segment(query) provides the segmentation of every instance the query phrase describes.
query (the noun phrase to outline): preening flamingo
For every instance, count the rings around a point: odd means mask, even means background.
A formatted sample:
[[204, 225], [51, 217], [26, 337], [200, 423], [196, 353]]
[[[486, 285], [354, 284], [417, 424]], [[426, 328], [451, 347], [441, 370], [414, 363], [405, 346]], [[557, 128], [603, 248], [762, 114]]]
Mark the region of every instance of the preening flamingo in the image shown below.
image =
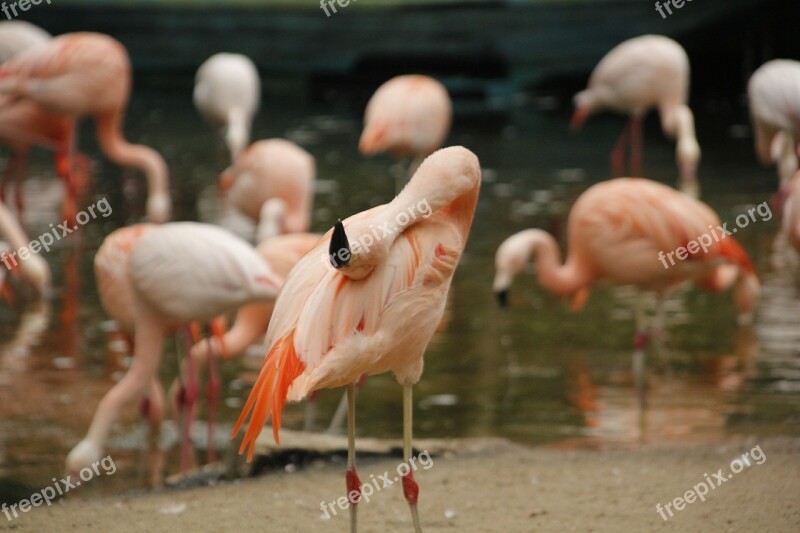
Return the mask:
[[359, 143], [359, 149], [363, 155], [368, 156], [383, 152], [387, 152], [398, 158], [414, 157], [407, 174], [411, 176], [424, 158], [442, 146], [449, 131], [452, 119], [452, 104], [446, 88], [435, 79], [421, 75], [403, 75], [392, 78], [380, 86], [369, 100], [364, 114], [364, 126]]
[[242, 54], [217, 53], [206, 60], [199, 68], [196, 75], [193, 97], [194, 104], [202, 116], [218, 129], [230, 153], [231, 161], [235, 161], [239, 154], [249, 143], [252, 121], [259, 108], [261, 88], [258, 71], [252, 60]]
[[18, 251], [24, 248], [28, 249], [30, 241], [14, 215], [8, 209], [4, 203], [0, 200], [0, 236], [4, 237], [11, 249], [0, 253], [0, 270], [3, 274], [0, 278], [0, 290], [3, 295], [8, 296], [4, 280], [6, 272], [19, 272], [30, 281], [39, 294], [43, 295], [49, 285], [51, 278], [50, 270], [45, 260], [37, 253], [31, 253], [24, 258], [18, 255]]
[[[618, 178], [593, 185], [580, 196], [570, 211], [567, 230], [568, 246], [566, 261], [562, 266], [557, 242], [550, 234], [538, 229], [524, 230], [506, 239], [498, 249], [495, 257], [496, 271], [493, 288], [502, 306], [508, 303], [508, 291], [514, 278], [533, 257], [538, 280], [543, 287], [554, 294], [585, 297], [589, 288], [598, 281], [635, 286], [663, 295], [682, 282], [693, 281], [703, 288], [714, 291], [724, 290], [736, 281], [734, 296], [739, 309], [745, 316], [753, 311], [759, 294], [760, 285], [753, 266], [746, 253], [734, 239], [718, 228], [720, 221], [715, 212], [705, 204], [662, 184], [641, 178]], [[699, 248], [682, 261], [673, 252], [701, 239], [709, 241], [706, 252]], [[642, 384], [641, 363], [634, 361], [638, 384]], [[640, 328], [637, 345], [646, 338]]]
[[[279, 219], [278, 233], [288, 233], [307, 232], [310, 226], [316, 173], [316, 165], [313, 156], [297, 145], [284, 139], [269, 139], [255, 142], [242, 152], [235, 162], [220, 175], [220, 185], [230, 204], [256, 222], [261, 219], [262, 223], [270, 219], [263, 215], [276, 212]], [[263, 230], [260, 239], [265, 237]], [[272, 199], [270, 205], [265, 204]]]
[[[355, 467], [355, 384], [361, 376], [391, 371], [403, 387], [404, 457], [410, 459], [412, 435], [412, 386], [421, 378], [424, 351], [442, 317], [448, 289], [468, 236], [478, 198], [481, 173], [477, 157], [464, 147], [449, 147], [433, 153], [420, 166], [410, 182], [392, 202], [355, 215], [337, 224], [291, 271], [278, 298], [266, 338], [267, 354], [262, 370], [232, 433], [236, 435], [247, 417], [251, 418], [240, 450], [252, 457], [256, 440], [268, 418], [272, 417], [274, 439], [278, 442], [282, 410], [286, 401], [299, 401], [317, 389], [347, 386], [348, 399], [348, 456], [346, 480], [348, 492], [361, 490]], [[410, 506], [416, 530], [420, 530], [417, 508], [418, 488], [410, 468], [403, 480], [404, 494]], [[386, 223], [393, 231], [367, 248], [365, 244], [372, 230]], [[427, 218], [409, 216], [409, 210], [425, 200], [433, 211]], [[350, 503], [351, 531], [356, 529], [356, 503]]]
[[281, 281], [248, 243], [218, 227], [197, 223], [185, 222], [167, 224], [150, 229], [140, 236], [130, 251], [127, 266], [131, 287], [134, 339], [134, 353], [132, 365], [124, 377], [101, 400], [87, 435], [68, 455], [66, 465], [68, 472], [76, 472], [100, 458], [112, 424], [122, 406], [143, 392], [152, 382], [158, 370], [164, 336], [191, 321], [206, 321], [252, 302], [274, 299]]
[[[0, 66], [0, 93], [15, 98], [28, 99], [42, 106], [47, 112], [65, 115], [74, 120], [90, 115], [95, 121], [98, 142], [105, 155], [112, 161], [123, 166], [135, 167], [144, 173], [148, 183], [147, 214], [151, 221], [162, 222], [168, 219], [171, 207], [168, 186], [168, 170], [165, 162], [158, 152], [146, 146], [129, 144], [124, 138], [121, 131], [124, 111], [128, 101], [131, 87], [131, 67], [127, 52], [122, 44], [109, 36], [97, 33], [84, 32], [61, 35], [42, 45], [26, 50]], [[68, 144], [70, 155], [73, 151], [74, 123]], [[71, 164], [66, 167], [71, 173]]]
[[791, 60], [772, 60], [759, 67], [752, 75], [748, 84], [748, 99], [752, 124], [754, 129], [754, 139], [756, 154], [763, 165], [778, 163], [781, 186], [786, 186], [798, 167], [798, 142], [800, 142], [800, 62]]
[[587, 89], [576, 94], [574, 98], [575, 110], [571, 124], [572, 129], [579, 128], [589, 116], [601, 110], [609, 109], [632, 117], [620, 136], [611, 154], [612, 171], [616, 177], [624, 174], [624, 154], [627, 143], [630, 147], [630, 174], [636, 176], [641, 174], [642, 118], [652, 108], [658, 108], [664, 134], [676, 140], [676, 159], [679, 170], [679, 189], [695, 197], [699, 195], [696, 171], [700, 158], [700, 148], [695, 135], [694, 117], [687, 104], [690, 70], [688, 58], [682, 46], [673, 40], [660, 35], [646, 35], [624, 41], [605, 55], [592, 72]]

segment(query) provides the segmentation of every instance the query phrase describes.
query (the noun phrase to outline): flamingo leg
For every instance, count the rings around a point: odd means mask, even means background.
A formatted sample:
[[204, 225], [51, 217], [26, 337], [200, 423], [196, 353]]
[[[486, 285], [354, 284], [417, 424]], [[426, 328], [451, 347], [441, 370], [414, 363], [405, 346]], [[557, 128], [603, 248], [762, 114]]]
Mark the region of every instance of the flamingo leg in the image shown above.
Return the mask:
[[[345, 393], [342, 397], [332, 418], [328, 428], [326, 431], [327, 434], [337, 435], [342, 434], [342, 431], [347, 413], [347, 397]], [[360, 389], [366, 377], [363, 373], [355, 384], [356, 389]], [[312, 398], [315, 399], [316, 395]]]
[[190, 467], [191, 439], [191, 429], [198, 392], [198, 381], [195, 363], [191, 356], [192, 338], [192, 333], [188, 325], [183, 328], [183, 337], [185, 349], [186, 372], [183, 398], [182, 429], [182, 437], [180, 459], [180, 470], [182, 473], [187, 471]]
[[15, 204], [17, 209], [18, 217], [21, 222], [24, 211], [24, 197], [22, 184], [27, 173], [27, 154], [23, 152], [22, 153], [16, 154], [19, 159], [15, 172], [14, 180], [15, 182]]
[[632, 357], [632, 370], [636, 392], [639, 399], [640, 405], [644, 406], [645, 394], [645, 352], [649, 342], [650, 334], [647, 327], [646, 315], [642, 298], [638, 298], [636, 304], [635, 316], [636, 330], [633, 341], [634, 349]]
[[[218, 398], [220, 385], [220, 381], [217, 363], [217, 359], [218, 353], [213, 349], [209, 351], [207, 364], [208, 366], [208, 379], [206, 391], [207, 397], [207, 428], [208, 433], [207, 450], [207, 462], [212, 463], [216, 461], [216, 454], [214, 438]], [[223, 345], [222, 336], [224, 332], [219, 322], [212, 322], [212, 326], [213, 336]]]
[[346, 478], [347, 497], [350, 503], [349, 507], [350, 521], [350, 529], [351, 533], [356, 533], [357, 529], [357, 504], [361, 498], [361, 483], [356, 471], [355, 462], [355, 402], [356, 388], [355, 384], [348, 384], [346, 393], [348, 408], [347, 426], [348, 440], [348, 452]]
[[632, 177], [641, 177], [642, 145], [642, 120], [641, 116], [634, 116], [630, 122], [631, 127], [630, 138], [630, 171]]
[[21, 158], [24, 157], [19, 151], [12, 151], [5, 169], [2, 176], [2, 181], [0, 181], [0, 200], [5, 202], [6, 194], [6, 189], [10, 181], [15, 181], [15, 177], [17, 173], [17, 169], [20, 163]]
[[631, 122], [629, 121], [624, 127], [612, 150], [610, 159], [611, 163], [612, 177], [619, 177], [623, 175], [624, 171], [624, 163], [625, 147], [628, 142], [629, 134], [631, 127]]
[[73, 176], [74, 142], [74, 121], [63, 140], [60, 144], [55, 155], [56, 171], [59, 176], [64, 181], [66, 193], [64, 203], [63, 212], [64, 218], [70, 226], [74, 225], [77, 212], [76, 203], [76, 185]]
[[413, 469], [411, 460], [413, 452], [412, 445], [413, 417], [412, 384], [403, 385], [403, 451], [407, 466], [406, 473], [402, 477], [403, 491], [411, 512], [414, 528], [416, 533], [421, 533], [421, 528], [417, 504], [419, 491], [419, 487], [413, 476]]
[[101, 453], [113, 423], [122, 407], [132, 401], [142, 393], [157, 373], [161, 355], [161, 345], [163, 338], [163, 328], [157, 318], [147, 315], [141, 315], [136, 318], [135, 335], [135, 348], [132, 365], [125, 375], [100, 401], [87, 434], [83, 441], [74, 448], [67, 460], [68, 465], [72, 464], [71, 459], [84, 456], [87, 449], [92, 451], [92, 455]]

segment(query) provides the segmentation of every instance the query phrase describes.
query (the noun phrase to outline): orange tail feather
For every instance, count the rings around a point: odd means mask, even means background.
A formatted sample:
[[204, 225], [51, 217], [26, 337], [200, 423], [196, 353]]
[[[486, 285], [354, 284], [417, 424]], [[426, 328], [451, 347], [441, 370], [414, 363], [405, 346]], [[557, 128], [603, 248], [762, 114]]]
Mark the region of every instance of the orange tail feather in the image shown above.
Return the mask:
[[281, 416], [289, 388], [293, 381], [305, 370], [305, 366], [295, 352], [293, 340], [294, 330], [276, 343], [266, 357], [259, 376], [234, 428], [231, 437], [232, 438], [238, 433], [246, 418], [250, 415], [250, 421], [239, 451], [240, 455], [247, 448], [247, 462], [252, 459], [256, 440], [266, 422], [271, 416], [273, 420], [273, 434], [275, 442], [279, 444], [279, 431], [281, 424]]

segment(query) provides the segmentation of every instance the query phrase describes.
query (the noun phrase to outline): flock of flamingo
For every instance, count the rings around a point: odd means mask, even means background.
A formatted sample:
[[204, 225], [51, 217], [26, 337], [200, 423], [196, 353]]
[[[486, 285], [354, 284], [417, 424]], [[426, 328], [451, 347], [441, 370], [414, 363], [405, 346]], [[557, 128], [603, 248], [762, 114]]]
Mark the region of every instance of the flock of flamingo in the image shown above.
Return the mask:
[[[444, 85], [424, 75], [403, 75], [382, 84], [367, 105], [359, 149], [365, 155], [387, 152], [399, 158], [411, 157], [410, 177], [392, 201], [344, 219], [323, 235], [309, 233], [316, 169], [313, 156], [283, 138], [250, 142], [251, 123], [259, 108], [260, 80], [254, 63], [240, 54], [214, 54], [197, 71], [193, 101], [201, 115], [216, 128], [232, 162], [220, 177], [220, 187], [230, 203], [258, 225], [256, 246], [218, 226], [194, 222], [170, 222], [169, 166], [155, 149], [127, 142], [121, 131], [131, 88], [131, 66], [125, 47], [109, 35], [76, 32], [55, 37], [25, 22], [0, 23], [0, 138], [12, 151], [0, 193], [15, 185], [17, 213], [24, 207], [21, 191], [26, 152], [34, 145], [54, 151], [56, 173], [65, 182], [64, 216], [75, 216], [76, 186], [87, 166], [75, 147], [75, 122], [91, 116], [101, 150], [112, 162], [141, 171], [148, 182], [147, 221], [109, 233], [94, 257], [96, 283], [103, 307], [132, 345], [132, 363], [126, 374], [101, 400], [86, 436], [67, 454], [66, 471], [74, 473], [100, 459], [113, 423], [123, 406], [146, 395], [147, 414], [156, 428], [163, 417], [166, 397], [157, 376], [164, 338], [179, 331], [186, 346], [182, 379], [171, 395], [181, 404], [185, 441], [198, 394], [197, 365], [208, 365], [209, 425], [213, 424], [218, 378], [215, 360], [235, 356], [264, 336], [265, 361], [231, 437], [249, 420], [240, 451], [252, 456], [257, 438], [270, 418], [275, 441], [279, 441], [282, 409], [287, 401], [301, 401], [322, 388], [346, 387], [348, 450], [346, 478], [348, 493], [361, 487], [355, 464], [355, 390], [362, 377], [391, 371], [403, 389], [403, 460], [412, 455], [412, 388], [422, 375], [424, 352], [442, 318], [450, 284], [469, 235], [482, 181], [478, 156], [462, 146], [442, 147], [451, 128], [452, 106]], [[721, 222], [715, 212], [700, 200], [696, 171], [701, 155], [688, 105], [689, 61], [681, 45], [663, 36], [643, 36], [626, 41], [609, 52], [592, 72], [587, 89], [575, 95], [574, 129], [592, 114], [607, 109], [631, 116], [610, 157], [615, 176], [624, 175], [625, 149], [629, 150], [629, 176], [641, 176], [642, 118], [657, 107], [665, 135], [675, 139], [680, 191], [641, 177], [619, 177], [593, 185], [575, 201], [568, 218], [568, 249], [563, 264], [556, 239], [540, 229], [526, 229], [508, 238], [497, 250], [493, 289], [503, 306], [513, 279], [533, 260], [540, 285], [554, 294], [572, 296], [579, 306], [597, 281], [632, 285], [663, 296], [687, 281], [714, 292], [734, 287], [735, 302], [743, 315], [752, 314], [759, 296], [759, 280], [745, 251], [730, 237], [666, 270], [657, 253], [677, 249]], [[758, 159], [779, 168], [785, 227], [792, 243], [800, 249], [800, 180], [797, 139], [800, 134], [800, 62], [781, 60], [767, 63], [751, 76], [749, 95]], [[27, 277], [41, 292], [51, 282], [46, 262], [36, 254], [11, 273]], [[0, 226], [12, 250], [28, 242], [12, 211], [0, 202]], [[410, 467], [402, 483], [416, 532], [421, 530], [417, 504], [419, 490]], [[399, 216], [423, 200], [430, 206], [430, 216], [417, 219]], [[387, 223], [395, 228], [369, 246], [355, 246]], [[645, 345], [651, 331], [638, 323], [637, 347]], [[235, 310], [238, 314], [227, 331], [218, 318]], [[211, 323], [212, 337], [203, 340], [197, 323]], [[351, 531], [356, 531], [357, 504], [350, 505]], [[640, 379], [642, 360], [633, 364]]]

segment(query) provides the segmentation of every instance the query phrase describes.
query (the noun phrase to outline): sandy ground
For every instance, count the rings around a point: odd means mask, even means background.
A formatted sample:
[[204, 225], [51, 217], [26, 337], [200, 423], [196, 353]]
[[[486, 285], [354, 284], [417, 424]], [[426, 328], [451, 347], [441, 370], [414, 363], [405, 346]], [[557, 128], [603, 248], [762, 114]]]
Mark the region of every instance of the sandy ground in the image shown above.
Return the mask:
[[[681, 448], [649, 447], [631, 451], [562, 451], [495, 443], [479, 452], [449, 453], [433, 458], [427, 470], [420, 466], [416, 477], [420, 484], [420, 512], [424, 531], [526, 532], [539, 531], [800, 531], [800, 438], [783, 438]], [[349, 522], [345, 511], [325, 520], [319, 503], [336, 499], [344, 492], [342, 465], [321, 461], [296, 472], [270, 472], [255, 478], [208, 487], [90, 499], [69, 499], [47, 507], [36, 508], [10, 523], [0, 515], [0, 530], [31, 531], [291, 531], [347, 531]], [[369, 501], [358, 505], [360, 532], [413, 531], [399, 482], [372, 494]], [[706, 494], [704, 502], [694, 501], [665, 522], [656, 511], [656, 504], [673, 500], [720, 469], [731, 478]], [[358, 468], [363, 483], [388, 471], [390, 480], [396, 475], [397, 461], [391, 458], [361, 460]], [[731, 475], [731, 461], [758, 445], [766, 460]]]

